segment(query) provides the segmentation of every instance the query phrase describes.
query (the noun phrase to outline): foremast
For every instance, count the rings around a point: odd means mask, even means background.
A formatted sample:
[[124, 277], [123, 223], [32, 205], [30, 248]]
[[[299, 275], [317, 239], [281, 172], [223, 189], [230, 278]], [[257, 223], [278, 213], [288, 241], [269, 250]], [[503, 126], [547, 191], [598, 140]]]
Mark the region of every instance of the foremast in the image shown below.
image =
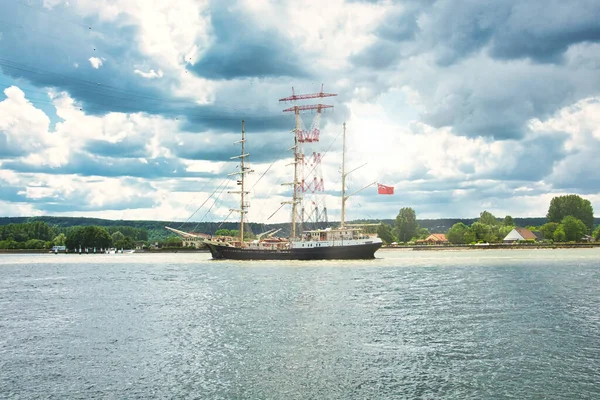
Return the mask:
[[245, 247], [244, 236], [244, 230], [245, 216], [249, 207], [249, 203], [245, 197], [250, 193], [245, 190], [245, 175], [254, 171], [245, 166], [245, 159], [250, 154], [245, 152], [245, 127], [244, 120], [242, 120], [242, 125], [241, 140], [234, 142], [234, 144], [241, 144], [241, 151], [240, 155], [231, 157], [230, 159], [240, 159], [240, 170], [241, 171], [229, 174], [229, 176], [240, 175], [240, 179], [237, 181], [237, 185], [240, 186], [240, 190], [236, 191], [229, 191], [228, 193], [240, 194], [240, 209], [230, 209], [230, 212], [240, 212], [239, 238], [240, 242], [240, 246]]

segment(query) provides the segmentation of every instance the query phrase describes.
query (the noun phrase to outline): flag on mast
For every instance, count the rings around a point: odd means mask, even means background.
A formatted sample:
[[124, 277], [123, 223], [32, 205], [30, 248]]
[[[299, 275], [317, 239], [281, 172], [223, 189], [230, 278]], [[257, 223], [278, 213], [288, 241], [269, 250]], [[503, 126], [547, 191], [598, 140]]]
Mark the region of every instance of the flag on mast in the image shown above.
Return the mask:
[[377, 183], [378, 189], [378, 194], [380, 194], [389, 195], [394, 194], [394, 187], [381, 184]]

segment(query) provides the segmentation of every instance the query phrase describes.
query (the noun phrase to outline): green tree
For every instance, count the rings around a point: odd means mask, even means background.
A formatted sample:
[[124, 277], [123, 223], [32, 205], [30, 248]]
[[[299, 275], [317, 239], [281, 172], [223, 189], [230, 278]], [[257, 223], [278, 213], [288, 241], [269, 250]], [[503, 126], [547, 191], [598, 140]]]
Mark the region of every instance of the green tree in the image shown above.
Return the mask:
[[564, 229], [564, 228], [561, 223], [557, 228], [554, 233], [553, 238], [555, 242], [564, 242], [566, 237]]
[[183, 245], [183, 243], [180, 237], [176, 236], [170, 236], [165, 240], [165, 244], [163, 244], [167, 247], [182, 247]]
[[482, 224], [492, 226], [500, 224], [498, 220], [494, 215], [487, 211], [484, 211], [480, 213], [480, 217], [478, 221], [476, 221]]
[[111, 236], [105, 228], [97, 226], [87, 226], [83, 227], [76, 227], [69, 231], [64, 244], [70, 249], [86, 248], [90, 249], [93, 248], [102, 249], [110, 247], [112, 240]]
[[[132, 227], [130, 226], [111, 226], [106, 228], [108, 232], [112, 235], [117, 232], [122, 233], [125, 237], [129, 237], [136, 241], [144, 241], [148, 240], [148, 233], [146, 229]], [[121, 238], [117, 238], [117, 240], [121, 240]]]
[[460, 222], [453, 225], [446, 234], [447, 238], [451, 243], [456, 244], [462, 244], [469, 243], [465, 237], [465, 236], [469, 230], [468, 226], [461, 222]]
[[51, 240], [55, 234], [55, 230], [45, 222], [41, 221], [30, 222], [15, 224], [10, 224], [0, 227], [0, 240], [13, 240], [19, 242], [25, 242], [32, 239], [37, 239], [45, 241]]
[[600, 225], [599, 228], [598, 226], [594, 232], [593, 231], [593, 236], [596, 241], [600, 241]]
[[28, 233], [29, 239], [37, 239], [45, 241], [52, 240], [55, 233], [53, 229], [46, 223], [42, 221], [35, 221], [28, 224]]
[[418, 232], [419, 226], [416, 220], [416, 215], [415, 211], [411, 208], [406, 207], [401, 209], [395, 220], [395, 227], [394, 231], [399, 241], [406, 242], [417, 236]]
[[490, 225], [479, 222], [474, 222], [471, 226], [471, 230], [475, 235], [476, 241], [492, 242], [496, 241], [496, 237]]
[[514, 226], [510, 226], [503, 225], [498, 228], [498, 238], [497, 236], [498, 242], [504, 241], [503, 240], [514, 228]]
[[583, 222], [586, 227], [588, 232], [592, 230], [594, 221], [593, 212], [593, 208], [589, 200], [584, 199], [577, 195], [555, 196], [551, 201], [547, 216], [548, 222], [561, 222], [565, 216], [571, 216]]
[[220, 229], [215, 232], [216, 237], [217, 236], [228, 236], [235, 237], [239, 235], [239, 230], [231, 229], [233, 230], [225, 229]]
[[465, 243], [469, 244], [474, 243], [478, 240], [477, 239], [475, 232], [469, 226], [469, 228], [466, 233], [465, 231], [464, 239]]
[[394, 243], [395, 239], [395, 238], [393, 234], [391, 226], [387, 224], [381, 223], [380, 223], [377, 229], [377, 234], [380, 239], [386, 244]]
[[24, 243], [20, 244], [20, 248], [25, 249], [43, 249], [47, 246], [45, 246], [46, 242], [42, 240], [38, 239], [30, 239]]
[[504, 225], [506, 227], [514, 227], [515, 225], [514, 219], [510, 215], [506, 215], [504, 219], [502, 225]]
[[431, 235], [429, 229], [425, 228], [420, 228], [418, 231], [418, 239], [422, 239], [421, 240], [425, 239]]
[[117, 247], [115, 244], [116, 242], [121, 241], [125, 239], [125, 235], [119, 231], [117, 231], [113, 233], [112, 232], [111, 237], [113, 242], [113, 246], [114, 245]]
[[52, 244], [56, 246], [63, 246], [65, 245], [66, 235], [63, 233], [61, 233], [55, 237], [52, 241]]
[[4, 240], [0, 241], [0, 249], [16, 249], [19, 247], [19, 243], [11, 239], [6, 239], [8, 240]]
[[554, 238], [554, 234], [559, 225], [559, 223], [553, 222], [548, 222], [540, 227], [540, 231], [545, 239], [551, 240]]
[[566, 241], [581, 241], [582, 237], [588, 232], [586, 225], [580, 220], [572, 216], [565, 216], [561, 222], [561, 225], [564, 231]]
[[127, 250], [136, 248], [135, 247], [135, 242], [131, 237], [127, 236], [122, 236], [124, 237], [115, 241], [113, 237], [113, 246], [117, 249], [123, 249]]

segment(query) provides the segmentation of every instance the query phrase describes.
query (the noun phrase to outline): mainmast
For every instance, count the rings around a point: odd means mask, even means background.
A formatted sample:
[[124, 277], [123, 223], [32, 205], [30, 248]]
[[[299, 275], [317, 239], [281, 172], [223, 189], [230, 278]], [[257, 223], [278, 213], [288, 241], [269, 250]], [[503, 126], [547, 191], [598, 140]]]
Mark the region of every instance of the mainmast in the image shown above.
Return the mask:
[[344, 121], [343, 126], [343, 137], [342, 160], [342, 164], [341, 168], [342, 172], [342, 186], [341, 195], [342, 199], [341, 210], [341, 217], [340, 228], [344, 228], [345, 220], [345, 205], [347, 199], [345, 195], [346, 179], [347, 174], [345, 172], [345, 163], [346, 141], [346, 124]]
[[[315, 132], [308, 132], [302, 129], [300, 125], [300, 111], [311, 110], [317, 110], [318, 116], [323, 109], [334, 107], [330, 105], [320, 104], [315, 104], [311, 105], [298, 105], [282, 110], [285, 112], [295, 112], [294, 146], [289, 149], [294, 151], [294, 177], [293, 182], [287, 184], [293, 186], [292, 201], [281, 204], [292, 204], [292, 217], [291, 238], [297, 237], [297, 226], [298, 204], [302, 202], [302, 194], [306, 188], [306, 183], [303, 176], [300, 181], [299, 172], [299, 167], [304, 161], [304, 155], [300, 147], [300, 143], [307, 141], [311, 141], [318, 137], [320, 131], [315, 127]], [[337, 96], [337, 94], [325, 93], [322, 84], [320, 92], [311, 94], [300, 95], [296, 95], [292, 87], [292, 96], [280, 99], [280, 103], [289, 101], [296, 102], [299, 100]], [[305, 216], [303, 211], [302, 219]]]
[[228, 175], [241, 175], [240, 179], [237, 181], [237, 185], [241, 186], [241, 190], [237, 191], [229, 191], [229, 193], [240, 193], [240, 210], [230, 209], [231, 212], [240, 212], [239, 240], [242, 247], [244, 246], [244, 225], [245, 215], [250, 204], [245, 199], [245, 195], [249, 194], [249, 192], [245, 190], [245, 175], [254, 171], [245, 166], [245, 158], [250, 154], [245, 152], [245, 129], [244, 120], [242, 120], [242, 131], [241, 140], [234, 142], [234, 144], [241, 143], [241, 154], [238, 156], [231, 157], [231, 159], [240, 158], [240, 172], [236, 172]]
[[298, 177], [298, 171], [299, 163], [301, 158], [301, 154], [298, 143], [298, 134], [300, 127], [300, 123], [299, 106], [294, 106], [295, 114], [295, 124], [294, 147], [293, 146], [294, 154], [294, 171], [293, 186], [292, 209], [292, 224], [291, 237], [296, 238], [297, 208], [298, 203], [302, 201], [299, 184]]

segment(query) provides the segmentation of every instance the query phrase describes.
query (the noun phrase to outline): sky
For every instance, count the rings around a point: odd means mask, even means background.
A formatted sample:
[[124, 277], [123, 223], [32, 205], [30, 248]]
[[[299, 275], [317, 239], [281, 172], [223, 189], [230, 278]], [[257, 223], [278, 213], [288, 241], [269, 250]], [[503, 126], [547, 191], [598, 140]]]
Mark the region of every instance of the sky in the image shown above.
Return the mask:
[[[279, 205], [291, 197], [290, 187], [282, 184], [293, 181], [292, 156], [294, 115], [282, 110], [293, 105], [278, 102], [286, 96], [324, 91], [338, 96], [304, 101], [298, 104], [324, 103], [335, 106], [321, 113], [319, 142], [304, 145], [308, 161], [313, 151], [323, 156], [319, 168], [305, 166], [306, 179], [323, 178], [324, 192], [306, 194], [307, 207], [326, 207], [329, 220], [340, 220], [342, 124], [346, 122], [346, 169], [353, 170], [346, 184], [349, 194], [375, 182], [395, 187], [395, 195], [379, 195], [372, 185], [349, 198], [347, 219], [393, 219], [402, 207], [412, 207], [419, 218], [474, 218], [484, 209], [500, 217], [544, 217], [553, 196], [575, 193], [591, 201], [597, 216], [600, 209], [600, 174], [595, 156], [600, 152], [600, 3], [596, 0], [506, 0], [491, 2], [476, 0], [304, 0], [215, 0], [4, 0], [0, 2], [0, 216], [78, 216], [117, 219], [196, 221], [234, 221], [239, 217], [229, 209], [239, 208], [235, 181], [236, 161], [229, 158], [240, 153], [241, 120], [245, 120], [248, 156], [251, 222], [283, 222], [290, 219], [290, 207]], [[317, 115], [313, 110], [301, 114], [302, 123], [308, 129]]]

